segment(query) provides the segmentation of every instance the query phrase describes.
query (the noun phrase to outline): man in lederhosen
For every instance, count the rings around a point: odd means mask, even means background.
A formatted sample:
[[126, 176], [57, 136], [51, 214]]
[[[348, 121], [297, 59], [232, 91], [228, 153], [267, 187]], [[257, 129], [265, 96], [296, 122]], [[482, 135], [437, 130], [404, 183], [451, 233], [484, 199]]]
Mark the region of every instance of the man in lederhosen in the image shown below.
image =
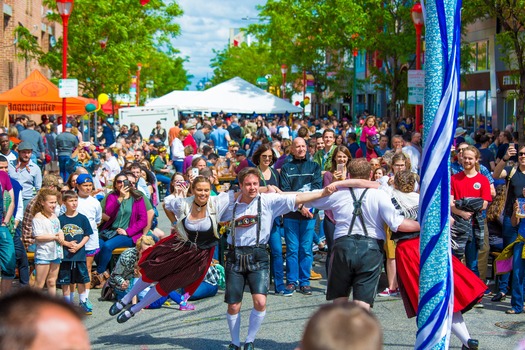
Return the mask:
[[231, 206], [232, 221], [231, 233], [228, 238], [229, 250], [226, 261], [226, 285], [225, 302], [228, 303], [227, 318], [232, 341], [228, 348], [234, 350], [240, 349], [240, 327], [241, 321], [240, 312], [245, 284], [249, 285], [252, 296], [254, 307], [251, 312], [248, 333], [244, 346], [245, 350], [254, 349], [253, 342], [266, 314], [266, 297], [269, 285], [269, 256], [267, 250], [267, 245], [273, 221], [276, 217], [297, 209], [301, 204], [330, 194], [330, 190], [293, 194], [259, 193], [259, 173], [257, 169], [249, 167], [244, 169], [238, 174], [238, 178], [241, 194]]

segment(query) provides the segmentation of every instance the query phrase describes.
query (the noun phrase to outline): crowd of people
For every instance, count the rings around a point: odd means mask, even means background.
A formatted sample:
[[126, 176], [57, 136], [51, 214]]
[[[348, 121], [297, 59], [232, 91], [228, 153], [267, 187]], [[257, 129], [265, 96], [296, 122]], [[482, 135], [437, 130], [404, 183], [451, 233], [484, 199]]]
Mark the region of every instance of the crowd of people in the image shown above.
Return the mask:
[[[295, 294], [312, 295], [310, 280], [323, 278], [312, 270], [315, 253], [326, 254], [327, 300], [347, 301], [352, 290], [354, 302], [366, 310], [373, 306], [376, 297], [403, 297], [408, 317], [414, 317], [418, 301], [419, 245], [419, 176], [422, 152], [421, 135], [408, 117], [393, 127], [366, 112], [355, 126], [350, 120], [293, 118], [269, 119], [261, 116], [243, 117], [221, 114], [211, 117], [199, 115], [183, 117], [166, 131], [159, 121], [150, 134], [135, 125], [115, 125], [100, 118], [97, 129], [87, 133], [79, 122], [71, 118], [62, 132], [53, 117], [42, 116], [42, 124], [20, 115], [13, 126], [0, 131], [0, 184], [3, 194], [0, 252], [2, 294], [11, 288], [17, 267], [21, 286], [31, 284], [27, 253], [34, 253], [35, 287], [55, 294], [58, 285], [65, 299], [72, 303], [78, 290], [78, 304], [87, 315], [93, 313], [89, 292], [95, 288], [108, 288], [116, 300], [108, 312], [120, 323], [126, 322], [142, 309], [159, 307], [170, 298], [183, 310], [194, 310], [196, 306], [187, 301], [214, 296], [221, 285], [225, 289], [226, 317], [232, 340], [229, 349], [240, 349], [240, 313], [245, 285], [249, 285], [253, 301], [244, 348], [251, 350], [266, 313], [266, 297], [273, 279], [273, 293], [287, 298]], [[455, 282], [453, 331], [467, 349], [478, 349], [477, 341], [470, 336], [461, 314], [473, 307], [480, 307], [482, 296], [491, 292], [486, 285], [488, 252], [514, 244], [514, 266], [522, 266], [523, 239], [514, 201], [525, 196], [525, 147], [517, 147], [512, 130], [487, 130], [482, 126], [470, 137], [462, 127], [456, 129], [451, 162], [451, 241]], [[492, 302], [499, 302], [512, 292], [512, 313], [523, 313], [523, 269], [515, 268], [511, 284], [508, 275], [499, 276], [499, 290], [493, 292]], [[173, 225], [168, 233], [157, 227], [160, 208]], [[385, 257], [388, 287], [378, 293], [377, 287]], [[224, 267], [216, 245], [225, 236], [227, 246]], [[113, 251], [126, 248], [113, 268]], [[506, 178], [508, 192], [495, 187]]]

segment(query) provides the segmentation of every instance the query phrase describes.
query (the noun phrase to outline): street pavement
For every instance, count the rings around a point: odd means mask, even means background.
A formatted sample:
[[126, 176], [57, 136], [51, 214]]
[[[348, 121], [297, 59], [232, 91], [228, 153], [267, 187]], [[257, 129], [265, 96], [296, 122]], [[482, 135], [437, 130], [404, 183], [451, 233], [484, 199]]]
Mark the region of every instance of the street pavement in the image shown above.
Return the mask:
[[[132, 350], [181, 349], [204, 350], [226, 349], [230, 341], [229, 331], [225, 315], [224, 291], [219, 291], [217, 296], [194, 302], [196, 311], [179, 311], [175, 302], [156, 310], [143, 310], [124, 324], [118, 324], [115, 317], [109, 316], [108, 312], [111, 302], [100, 302], [100, 290], [92, 290], [90, 296], [93, 306], [93, 315], [86, 317], [85, 323], [90, 335], [93, 349], [127, 349]], [[298, 346], [306, 322], [319, 305], [326, 303], [324, 292], [326, 281], [323, 263], [318, 263], [314, 268], [315, 272], [322, 273], [324, 278], [319, 281], [312, 281], [313, 294], [309, 297], [296, 292], [292, 297], [269, 295], [266, 317], [255, 342], [256, 349], [269, 350], [292, 350]], [[510, 308], [510, 300], [494, 304], [486, 296], [483, 309], [474, 309], [464, 315], [471, 337], [480, 340], [480, 349], [515, 349], [519, 341], [525, 338], [525, 314], [515, 315], [507, 315], [504, 311]], [[381, 324], [384, 332], [384, 349], [410, 349], [414, 346], [417, 330], [415, 318], [407, 319], [401, 298], [378, 298], [373, 309]], [[247, 289], [244, 295], [244, 302], [241, 313], [241, 343], [246, 338], [249, 316], [252, 306], [250, 295]], [[159, 227], [167, 230], [169, 223], [161, 209]], [[451, 336], [451, 349], [460, 349], [461, 345], [457, 338]], [[383, 290], [386, 285], [386, 279], [383, 273], [379, 290]]]

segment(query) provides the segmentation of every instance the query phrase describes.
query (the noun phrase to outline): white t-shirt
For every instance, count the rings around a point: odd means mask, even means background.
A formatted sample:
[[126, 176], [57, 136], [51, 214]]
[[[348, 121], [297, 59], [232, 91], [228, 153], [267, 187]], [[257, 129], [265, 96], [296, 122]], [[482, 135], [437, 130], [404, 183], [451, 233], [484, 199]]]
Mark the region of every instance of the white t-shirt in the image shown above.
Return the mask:
[[[33, 230], [33, 237], [36, 237], [44, 235], [56, 235], [60, 230], [60, 224], [59, 219], [55, 216], [48, 218], [41, 213], [37, 213], [34, 217], [32, 224]], [[41, 242], [36, 241], [35, 258], [39, 259], [50, 260], [50, 261], [63, 258], [63, 247], [56, 241]]]
[[290, 139], [290, 130], [288, 126], [281, 126], [279, 129], [279, 133], [283, 140], [284, 139]]
[[93, 197], [90, 196], [85, 198], [78, 197], [78, 207], [77, 211], [87, 217], [90, 223], [93, 233], [89, 238], [85, 246], [86, 251], [95, 250], [99, 248], [99, 233], [97, 227], [102, 219], [102, 210], [101, 205], [99, 201]]
[[[397, 212], [388, 195], [384, 191], [376, 189], [369, 189], [365, 195], [362, 204], [363, 217], [369, 237], [381, 240], [386, 240], [384, 228], [384, 224], [391, 228], [395, 233], [402, 222], [404, 218]], [[332, 210], [336, 223], [334, 235], [334, 240], [348, 235], [349, 230], [353, 215], [353, 198], [348, 188], [341, 188], [332, 195], [311, 202], [309, 205], [318, 209], [328, 210]], [[360, 219], [357, 216], [353, 227], [352, 234], [365, 235]], [[364, 189], [359, 188], [355, 188], [354, 193], [358, 201]]]
[[[258, 197], [261, 196], [261, 211], [260, 238], [259, 243], [264, 244], [268, 243], [271, 230], [274, 219], [279, 216], [287, 213], [296, 210], [295, 204], [296, 194], [286, 194], [286, 195], [274, 193], [268, 194], [260, 194], [248, 204], [243, 203], [239, 201], [242, 196], [239, 196], [237, 200], [236, 215], [237, 219], [244, 217], [256, 217], [258, 209]], [[228, 243], [232, 244], [232, 235], [235, 236], [235, 246], [255, 246], [257, 234], [257, 223], [247, 227], [236, 227], [234, 232], [228, 238]], [[234, 202], [230, 202], [230, 207], [223, 219], [229, 222], [232, 218]]]

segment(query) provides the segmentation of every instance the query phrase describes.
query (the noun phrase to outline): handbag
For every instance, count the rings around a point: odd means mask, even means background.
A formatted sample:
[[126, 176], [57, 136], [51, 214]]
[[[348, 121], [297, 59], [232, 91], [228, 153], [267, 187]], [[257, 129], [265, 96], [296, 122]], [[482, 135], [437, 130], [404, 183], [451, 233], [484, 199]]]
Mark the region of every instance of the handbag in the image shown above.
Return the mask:
[[113, 287], [110, 286], [108, 281], [107, 280], [101, 290], [101, 296], [100, 300], [103, 301], [111, 301], [115, 299], [115, 296]]
[[107, 241], [118, 235], [117, 231], [114, 229], [105, 229], [99, 232], [99, 238], [103, 240], [103, 241]]

